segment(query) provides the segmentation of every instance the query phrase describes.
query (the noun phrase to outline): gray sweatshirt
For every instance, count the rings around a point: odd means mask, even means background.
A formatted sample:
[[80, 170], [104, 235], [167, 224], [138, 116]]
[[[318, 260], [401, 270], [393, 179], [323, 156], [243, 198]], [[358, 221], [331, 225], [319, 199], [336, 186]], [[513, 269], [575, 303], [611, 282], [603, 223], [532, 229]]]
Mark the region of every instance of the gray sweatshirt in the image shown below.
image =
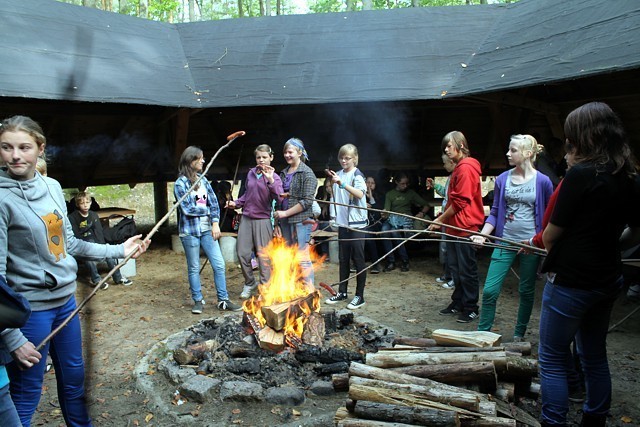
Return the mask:
[[[22, 294], [30, 303], [33, 311], [42, 311], [62, 306], [72, 297], [76, 289], [77, 264], [74, 256], [82, 256], [89, 259], [118, 258], [124, 257], [124, 245], [104, 245], [87, 242], [75, 238], [67, 214], [65, 201], [60, 184], [56, 180], [37, 174], [32, 180], [18, 181], [10, 177], [4, 169], [0, 169], [0, 274], [5, 276], [8, 284], [16, 291]], [[11, 329], [1, 332], [0, 349], [4, 346], [5, 350], [13, 351], [24, 344], [26, 340], [18, 329]]]

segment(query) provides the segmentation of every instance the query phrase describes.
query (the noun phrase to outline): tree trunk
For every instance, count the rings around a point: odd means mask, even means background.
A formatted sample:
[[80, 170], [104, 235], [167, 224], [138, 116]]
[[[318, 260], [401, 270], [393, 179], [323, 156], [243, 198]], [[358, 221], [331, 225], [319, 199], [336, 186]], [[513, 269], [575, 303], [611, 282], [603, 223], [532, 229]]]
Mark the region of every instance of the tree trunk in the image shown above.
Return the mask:
[[483, 347], [493, 347], [500, 343], [501, 335], [486, 331], [460, 331], [444, 329], [437, 329], [432, 334], [432, 338], [436, 341], [438, 345], [449, 346]]
[[398, 336], [393, 340], [393, 345], [405, 345], [417, 347], [431, 347], [436, 346], [436, 341], [432, 339], [426, 338], [420, 338], [406, 337]]
[[373, 1], [371, 0], [363, 0], [362, 2], [363, 6], [363, 10], [373, 10]]
[[405, 423], [411, 425], [436, 426], [448, 427], [453, 426], [460, 427], [460, 421], [456, 412], [425, 408], [418, 408], [364, 401], [357, 401], [355, 408], [355, 415], [364, 419], [400, 423]]
[[[392, 383], [385, 381], [351, 376], [349, 380], [349, 397], [357, 402], [361, 400], [384, 403], [392, 403], [410, 406], [415, 405], [425, 407], [430, 407], [426, 402], [430, 401], [434, 403], [438, 402], [447, 406], [449, 410], [457, 410], [452, 408], [460, 408], [477, 413], [479, 412], [479, 398], [477, 395], [462, 389], [458, 392], [445, 389], [413, 384], [408, 384]], [[423, 399], [425, 404], [419, 404]], [[443, 385], [445, 388], [450, 386]], [[396, 402], [392, 402], [395, 398]]]
[[389, 368], [414, 365], [433, 365], [453, 363], [463, 363], [489, 361], [496, 365], [496, 369], [500, 366], [506, 366], [507, 357], [504, 351], [490, 352], [464, 353], [398, 353], [393, 352], [377, 353], [370, 353], [366, 355], [366, 364], [372, 366], [383, 368]]
[[241, 0], [237, 0], [238, 8], [238, 15], [240, 18], [244, 17], [243, 8], [243, 1]]
[[450, 384], [477, 383], [495, 389], [497, 381], [497, 376], [494, 364], [491, 362], [471, 362], [467, 363], [463, 363], [436, 365], [425, 365], [409, 366], [389, 369], [395, 372], [433, 380], [443, 383]]
[[195, 0], [188, 0], [188, 6], [189, 22], [195, 22], [196, 18], [195, 15]]
[[138, 15], [138, 17], [146, 19], [148, 19], [148, 0], [139, 0], [138, 5], [139, 10]]

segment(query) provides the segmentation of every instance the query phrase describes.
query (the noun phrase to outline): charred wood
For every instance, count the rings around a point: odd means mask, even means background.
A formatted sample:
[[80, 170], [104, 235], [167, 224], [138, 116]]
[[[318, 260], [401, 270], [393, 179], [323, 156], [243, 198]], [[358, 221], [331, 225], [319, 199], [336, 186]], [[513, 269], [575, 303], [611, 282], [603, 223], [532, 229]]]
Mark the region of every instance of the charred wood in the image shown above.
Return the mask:
[[341, 362], [362, 361], [364, 356], [360, 353], [351, 351], [340, 348], [325, 348], [304, 344], [303, 343], [298, 349], [295, 355], [296, 359], [302, 362], [317, 362], [327, 364]]

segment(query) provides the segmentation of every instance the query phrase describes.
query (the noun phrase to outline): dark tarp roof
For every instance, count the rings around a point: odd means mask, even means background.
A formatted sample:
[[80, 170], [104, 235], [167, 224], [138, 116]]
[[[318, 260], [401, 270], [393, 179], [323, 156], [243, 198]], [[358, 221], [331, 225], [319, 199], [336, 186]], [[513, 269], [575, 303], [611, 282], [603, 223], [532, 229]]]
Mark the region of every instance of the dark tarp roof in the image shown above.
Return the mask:
[[49, 0], [2, 0], [0, 8], [3, 24], [0, 28], [0, 96], [199, 108], [357, 102], [422, 100], [457, 97], [565, 80], [639, 67], [640, 63], [640, 2], [633, 0], [602, 1], [598, 0], [525, 0], [509, 5], [438, 7], [238, 19], [177, 24], [160, 23]]

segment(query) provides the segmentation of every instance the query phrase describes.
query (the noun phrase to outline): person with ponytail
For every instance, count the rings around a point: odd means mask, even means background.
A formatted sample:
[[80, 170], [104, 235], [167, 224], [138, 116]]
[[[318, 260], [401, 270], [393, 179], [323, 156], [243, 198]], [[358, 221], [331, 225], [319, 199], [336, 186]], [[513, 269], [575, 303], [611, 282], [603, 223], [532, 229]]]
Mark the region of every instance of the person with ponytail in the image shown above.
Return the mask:
[[[536, 155], [542, 148], [532, 135], [512, 135], [506, 155], [509, 165], [514, 167], [499, 175], [495, 182], [493, 206], [480, 233], [517, 241], [527, 240], [542, 230], [543, 218], [549, 199], [553, 191], [553, 184], [547, 176], [537, 171], [534, 166]], [[485, 281], [478, 331], [490, 331], [494, 323], [497, 301], [507, 274], [517, 257], [519, 261], [519, 308], [514, 333], [514, 341], [521, 341], [526, 331], [533, 307], [538, 267], [540, 259], [540, 255], [520, 253], [502, 248], [494, 248]], [[470, 237], [472, 241], [481, 246], [488, 238], [477, 235]]]

